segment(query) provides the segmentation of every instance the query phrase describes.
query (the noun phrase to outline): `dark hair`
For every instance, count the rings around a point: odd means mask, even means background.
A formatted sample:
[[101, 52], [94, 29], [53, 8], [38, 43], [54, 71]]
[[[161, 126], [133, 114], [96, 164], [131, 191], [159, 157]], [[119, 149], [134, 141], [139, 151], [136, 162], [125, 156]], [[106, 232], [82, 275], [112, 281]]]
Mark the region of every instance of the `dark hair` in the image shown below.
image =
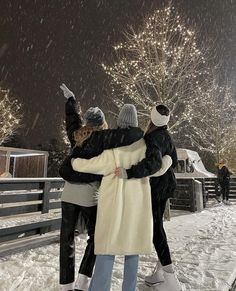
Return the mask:
[[168, 116], [170, 114], [170, 110], [166, 106], [161, 104], [161, 105], [156, 106], [156, 110], [162, 115]]
[[145, 131], [145, 135], [146, 135], [150, 133], [156, 129], [157, 129], [157, 126], [153, 124], [154, 123], [150, 120], [147, 126]]
[[[157, 105], [156, 108], [157, 112], [158, 112], [162, 115], [169, 116], [170, 112], [170, 110], [165, 105], [159, 104], [161, 105]], [[148, 124], [146, 129], [145, 134], [148, 134], [152, 132], [156, 129], [157, 129], [157, 126], [150, 120]]]

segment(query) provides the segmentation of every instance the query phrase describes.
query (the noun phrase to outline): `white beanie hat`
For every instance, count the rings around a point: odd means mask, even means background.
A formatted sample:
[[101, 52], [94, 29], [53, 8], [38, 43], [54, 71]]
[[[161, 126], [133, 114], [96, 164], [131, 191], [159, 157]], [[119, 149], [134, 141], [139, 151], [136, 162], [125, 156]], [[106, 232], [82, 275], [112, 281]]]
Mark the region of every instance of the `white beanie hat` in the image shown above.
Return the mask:
[[159, 106], [155, 106], [155, 108], [154, 106], [151, 112], [151, 119], [152, 123], [158, 127], [161, 127], [167, 125], [170, 119], [170, 114], [166, 115], [163, 115], [157, 111], [158, 107]]
[[123, 128], [132, 127], [136, 127], [138, 126], [138, 122], [137, 111], [135, 106], [131, 104], [124, 104], [124, 105], [120, 111], [120, 112], [118, 116], [117, 123], [118, 127]]

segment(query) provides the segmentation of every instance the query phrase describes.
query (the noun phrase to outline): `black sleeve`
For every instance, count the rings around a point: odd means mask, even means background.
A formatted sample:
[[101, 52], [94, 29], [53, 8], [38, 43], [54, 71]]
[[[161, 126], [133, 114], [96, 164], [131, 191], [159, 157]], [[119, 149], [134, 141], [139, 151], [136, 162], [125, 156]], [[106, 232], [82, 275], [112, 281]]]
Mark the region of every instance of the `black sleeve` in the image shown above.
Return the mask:
[[136, 127], [138, 128], [132, 127], [134, 128], [129, 128], [123, 129], [119, 128], [114, 130], [110, 130], [110, 132], [104, 134], [103, 147], [104, 149], [108, 149], [120, 147], [129, 145], [141, 139], [142, 138], [144, 133], [143, 132], [140, 128]]
[[149, 176], [159, 171], [162, 165], [162, 157], [161, 148], [159, 144], [161, 142], [157, 140], [159, 139], [155, 139], [155, 143], [154, 141], [151, 135], [152, 134], [150, 134], [145, 137], [146, 147], [147, 145], [146, 153], [146, 157], [136, 165], [134, 165], [129, 169], [127, 171], [128, 179], [133, 178], [141, 178]]
[[95, 143], [96, 145], [96, 139], [99, 143], [98, 148], [102, 151], [108, 149], [120, 147], [129, 145], [139, 140], [143, 137], [143, 132], [140, 128], [132, 127], [133, 128], [129, 128], [121, 129], [122, 128], [115, 129], [111, 129], [100, 131], [94, 132]]
[[102, 178], [102, 176], [93, 174], [78, 172], [74, 171], [71, 164], [71, 156], [68, 156], [63, 162], [59, 169], [59, 173], [61, 177], [65, 180], [69, 182], [73, 182], [73, 183], [77, 182], [84, 183], [90, 183], [95, 181], [99, 181], [100, 182]]
[[66, 127], [67, 135], [71, 144], [71, 148], [72, 147], [75, 145], [74, 136], [74, 132], [82, 127], [82, 119], [79, 113], [77, 111], [75, 98], [71, 97], [67, 100], [65, 107], [66, 125]]
[[[82, 158], [84, 158], [89, 159], [99, 155], [105, 150], [120, 147], [129, 145], [143, 138], [143, 131], [139, 128], [134, 127], [136, 128], [118, 129], [112, 129], [97, 131], [93, 132], [91, 136], [87, 141], [85, 146], [84, 147], [87, 153], [88, 154]], [[80, 151], [76, 146], [73, 150], [72, 154], [73, 158], [82, 157]]]

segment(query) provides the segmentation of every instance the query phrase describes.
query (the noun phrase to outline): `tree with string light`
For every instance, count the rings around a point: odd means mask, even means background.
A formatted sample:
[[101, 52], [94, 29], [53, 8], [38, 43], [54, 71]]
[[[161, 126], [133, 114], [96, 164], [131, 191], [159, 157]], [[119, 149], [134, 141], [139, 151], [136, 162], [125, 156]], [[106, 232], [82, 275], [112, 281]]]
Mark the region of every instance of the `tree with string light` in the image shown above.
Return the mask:
[[196, 99], [194, 111], [195, 113], [189, 126], [187, 135], [190, 139], [193, 145], [199, 149], [197, 150], [208, 152], [214, 155], [216, 162], [219, 162], [219, 159], [225, 156], [229, 156], [235, 151], [236, 137], [236, 104], [232, 96], [232, 92], [230, 86], [219, 86], [214, 79], [209, 85], [207, 90], [201, 93], [202, 97], [197, 100]]
[[155, 105], [159, 103], [165, 104], [171, 111], [170, 131], [173, 133], [177, 131], [181, 125], [185, 124], [186, 119], [191, 120], [194, 113], [192, 109], [196, 99], [201, 98], [197, 89], [208, 73], [205, 69], [206, 54], [204, 49], [200, 49], [197, 43], [195, 30], [188, 28], [173, 6], [169, 5], [168, 7], [157, 10], [146, 20], [141, 28], [138, 32], [132, 31], [125, 34], [125, 41], [119, 44], [114, 47], [115, 55], [115, 62], [110, 66], [102, 64], [104, 70], [110, 76], [111, 80], [113, 100], [118, 107], [122, 106], [124, 102], [131, 102], [136, 105], [142, 121], [149, 118], [151, 108]]
[[17, 100], [13, 100], [13, 99], [9, 97], [10, 92], [9, 90], [5, 90], [0, 87], [0, 143], [1, 145], [5, 142], [9, 140], [16, 132], [16, 130], [20, 127], [20, 123], [22, 118], [22, 115], [20, 111], [21, 106]]

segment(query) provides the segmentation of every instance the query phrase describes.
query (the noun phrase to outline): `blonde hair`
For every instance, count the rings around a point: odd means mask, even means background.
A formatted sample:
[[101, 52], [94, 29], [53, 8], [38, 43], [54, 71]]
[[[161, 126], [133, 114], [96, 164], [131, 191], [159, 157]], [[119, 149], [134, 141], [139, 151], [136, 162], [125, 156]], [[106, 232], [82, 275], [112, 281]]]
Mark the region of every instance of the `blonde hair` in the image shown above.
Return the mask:
[[101, 126], [94, 127], [84, 126], [78, 130], [77, 129], [74, 133], [74, 139], [76, 143], [75, 147], [76, 146], [81, 147], [86, 140], [89, 139], [93, 132], [102, 130], [107, 129], [108, 129], [108, 125], [105, 121]]

